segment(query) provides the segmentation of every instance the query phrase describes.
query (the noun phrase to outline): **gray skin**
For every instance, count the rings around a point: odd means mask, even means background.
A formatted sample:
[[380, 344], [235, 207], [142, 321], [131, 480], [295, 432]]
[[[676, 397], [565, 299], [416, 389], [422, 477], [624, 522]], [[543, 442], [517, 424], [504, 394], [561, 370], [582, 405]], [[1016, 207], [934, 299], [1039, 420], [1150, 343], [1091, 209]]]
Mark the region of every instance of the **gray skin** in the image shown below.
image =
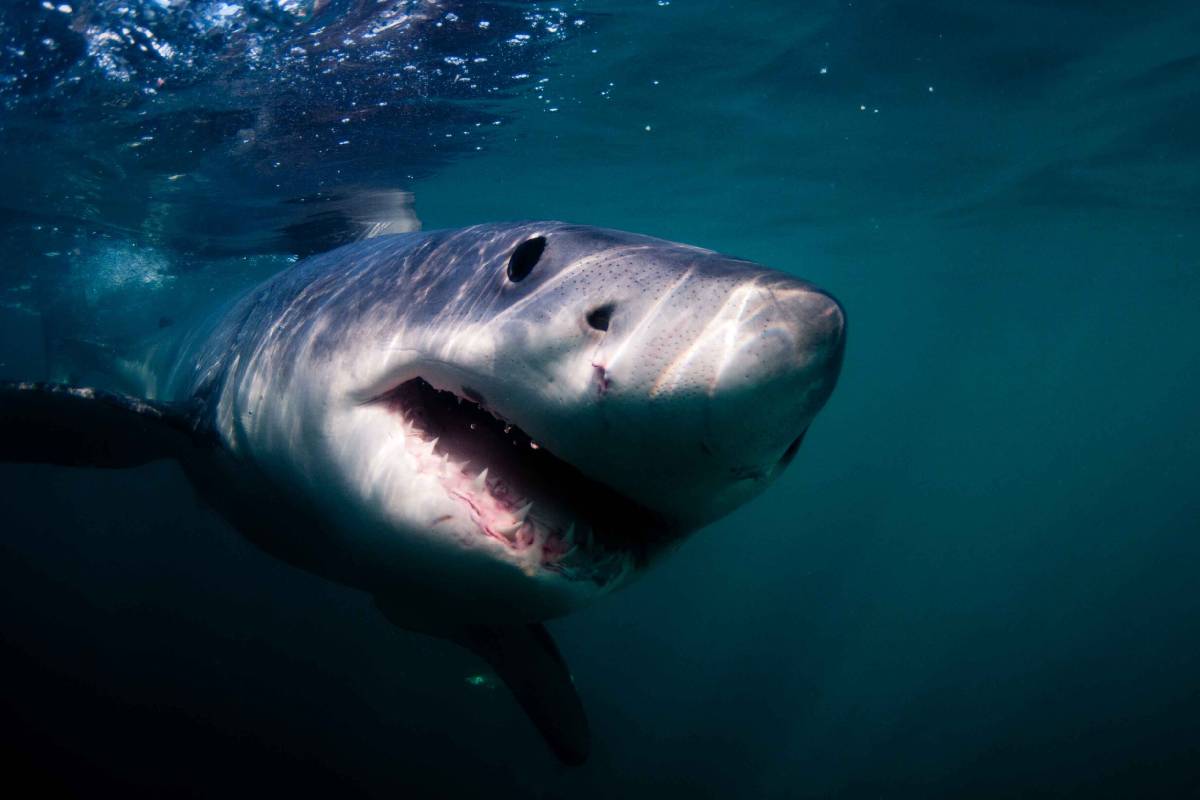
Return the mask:
[[[558, 652], [540, 627], [524, 627], [564, 614], [626, 584], [693, 532], [756, 496], [784, 470], [835, 385], [844, 349], [844, 312], [831, 296], [794, 277], [701, 249], [632, 234], [553, 221], [382, 236], [315, 256], [268, 280], [191, 330], [148, 347], [138, 370], [142, 400], [122, 400], [136, 421], [102, 419], [103, 452], [36, 457], [25, 418], [3, 457], [116, 467], [113, 440], [142, 437], [133, 464], [150, 451], [161, 420], [190, 432], [187, 445], [164, 445], [210, 502], [256, 545], [302, 569], [371, 593], [393, 623], [461, 642], [491, 662], [564, 761], [580, 761], [587, 749], [586, 725]], [[29, 416], [29, 392], [17, 386], [0, 403], [12, 419]], [[87, 391], [53, 386], [52, 402], [93, 400]]]

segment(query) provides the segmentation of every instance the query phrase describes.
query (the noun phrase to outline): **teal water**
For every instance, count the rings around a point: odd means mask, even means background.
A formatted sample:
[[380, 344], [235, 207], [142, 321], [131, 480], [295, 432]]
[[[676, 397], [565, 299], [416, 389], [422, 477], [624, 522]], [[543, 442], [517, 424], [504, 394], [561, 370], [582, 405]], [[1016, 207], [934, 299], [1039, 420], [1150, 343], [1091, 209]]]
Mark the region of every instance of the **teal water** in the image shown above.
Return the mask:
[[[426, 229], [541, 216], [628, 229], [724, 251], [795, 273], [835, 293], [849, 312], [849, 343], [841, 382], [789, 471], [766, 495], [705, 531], [637, 585], [553, 626], [589, 710], [596, 744], [592, 761], [574, 772], [556, 766], [503, 690], [471, 679], [481, 667], [451, 646], [393, 632], [363, 598], [272, 562], [220, 526], [166, 465], [123, 475], [2, 467], [6, 746], [20, 769], [79, 792], [114, 786], [149, 794], [185, 786], [202, 795], [279, 791], [374, 795], [406, 791], [546, 797], [838, 797], [1187, 796], [1198, 787], [1200, 757], [1200, 424], [1200, 14], [1191, 3], [943, 2], [595, 2], [571, 4], [563, 25], [495, 96], [450, 97], [448, 111], [371, 128], [366, 154], [287, 159], [297, 140], [281, 137], [291, 196], [339, 181], [409, 190]], [[281, 255], [215, 257], [164, 236], [200, 205], [203, 189], [163, 200], [169, 174], [202, 174], [228, 197], [270, 198], [270, 180], [237, 176], [236, 123], [201, 146], [160, 121], [155, 160], [130, 157], [124, 121], [82, 123], [56, 95], [49, 110], [9, 103], [5, 123], [3, 378], [45, 370], [40, 318], [61, 313], [62, 286], [98, 286], [100, 311], [135, 320], [149, 292], [213, 292], [283, 264]], [[133, 276], [102, 271], [115, 250]], [[435, 125], [440, 147], [418, 143]]]

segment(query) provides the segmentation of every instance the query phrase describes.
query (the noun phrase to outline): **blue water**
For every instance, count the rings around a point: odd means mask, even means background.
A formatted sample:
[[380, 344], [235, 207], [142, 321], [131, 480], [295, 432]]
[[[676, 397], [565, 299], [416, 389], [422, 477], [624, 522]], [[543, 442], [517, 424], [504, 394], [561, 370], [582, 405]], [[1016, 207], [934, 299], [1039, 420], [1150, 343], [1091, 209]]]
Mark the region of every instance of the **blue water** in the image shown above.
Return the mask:
[[181, 307], [270, 273], [292, 259], [275, 234], [301, 199], [372, 188], [408, 191], [424, 228], [543, 216], [621, 228], [705, 246], [788, 270], [833, 291], [849, 311], [850, 337], [841, 382], [788, 473], [763, 497], [707, 530], [635, 586], [552, 626], [590, 713], [596, 752], [582, 769], [558, 767], [512, 701], [464, 651], [389, 627], [364, 597], [273, 562], [222, 526], [168, 464], [121, 474], [3, 466], [0, 574], [4, 749], [15, 773], [78, 792], [385, 795], [400, 792], [529, 797], [843, 797], [1186, 796], [1200, 789], [1200, 226], [1200, 7], [1188, 2], [741, 2], [637, 0], [560, 3], [128, 2], [0, 7], [0, 378], [46, 375], [45, 326], [63, 326], [101, 346], [134, 334], [174, 302]]

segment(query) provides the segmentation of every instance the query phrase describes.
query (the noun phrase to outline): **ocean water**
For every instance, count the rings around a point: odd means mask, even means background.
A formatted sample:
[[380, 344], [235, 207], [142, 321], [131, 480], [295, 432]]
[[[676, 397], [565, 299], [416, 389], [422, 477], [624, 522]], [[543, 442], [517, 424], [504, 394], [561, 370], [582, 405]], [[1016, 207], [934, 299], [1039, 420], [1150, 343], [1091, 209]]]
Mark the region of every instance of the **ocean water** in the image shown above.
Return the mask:
[[392, 629], [362, 596], [270, 560], [219, 522], [167, 463], [123, 473], [0, 465], [0, 627], [5, 780], [96, 794], [569, 797], [1186, 797], [1200, 790], [1200, 75], [1200, 7], [1188, 2], [741, 2], [640, 0], [519, 3], [96, 2], [4, 4], [0, 11], [0, 378], [44, 378], [56, 356], [47, 328], [102, 343], [134, 335], [172, 306], [203, 302], [291, 263], [277, 232], [302, 205], [365, 189], [407, 191], [425, 229], [509, 219], [550, 218], [621, 228], [717, 249], [789, 271], [832, 291], [849, 312], [849, 342], [841, 382], [786, 475], [762, 497], [704, 531], [634, 586], [552, 626], [591, 717], [595, 751], [583, 768], [558, 766], [512, 700], [457, 647]]

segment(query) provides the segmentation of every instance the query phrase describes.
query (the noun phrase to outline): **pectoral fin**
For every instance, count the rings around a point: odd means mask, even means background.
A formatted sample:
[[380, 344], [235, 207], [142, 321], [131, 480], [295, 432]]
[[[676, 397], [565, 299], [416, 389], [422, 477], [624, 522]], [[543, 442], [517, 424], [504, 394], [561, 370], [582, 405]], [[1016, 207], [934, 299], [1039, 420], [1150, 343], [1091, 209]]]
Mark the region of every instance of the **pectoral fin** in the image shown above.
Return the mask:
[[180, 407], [100, 390], [49, 383], [0, 382], [0, 461], [114, 468], [131, 467], [166, 458], [178, 458], [203, 443], [190, 414]]
[[488, 662], [512, 692], [514, 696], [559, 759], [569, 765], [580, 765], [586, 760], [590, 750], [590, 733], [584, 710], [565, 661], [546, 628], [540, 624], [510, 626], [469, 626], [451, 638]]
[[[566, 663], [546, 628], [540, 623], [508, 626], [472, 625], [437, 631], [421, 630], [454, 642], [468, 649], [487, 662], [507, 686], [554, 753], [566, 765], [580, 765], [586, 760], [590, 751], [590, 733], [586, 716]], [[377, 604], [389, 619], [402, 627], [407, 627], [402, 610], [395, 614], [389, 613], [389, 603], [376, 597]]]

